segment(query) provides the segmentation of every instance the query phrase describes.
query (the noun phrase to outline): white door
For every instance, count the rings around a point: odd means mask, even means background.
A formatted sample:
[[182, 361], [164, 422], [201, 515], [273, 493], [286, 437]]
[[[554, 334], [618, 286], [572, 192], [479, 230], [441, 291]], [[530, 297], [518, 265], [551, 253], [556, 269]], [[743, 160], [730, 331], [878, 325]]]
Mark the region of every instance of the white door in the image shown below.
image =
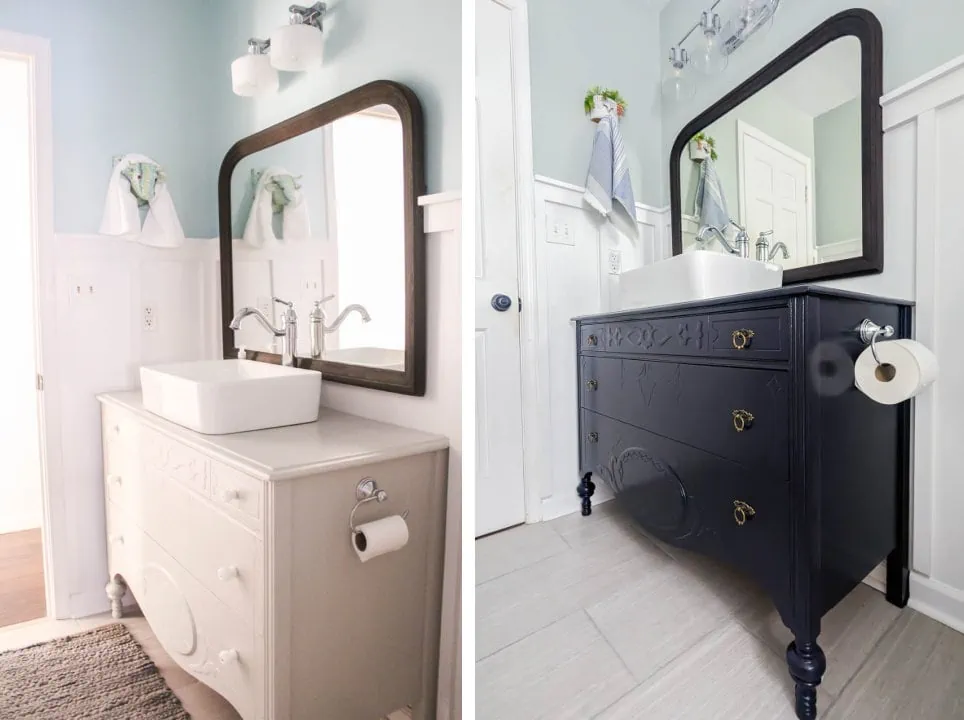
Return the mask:
[[[475, 255], [476, 359], [476, 446], [477, 450], [476, 499], [476, 536], [525, 522], [525, 499], [523, 464], [519, 297], [517, 197], [512, 58], [512, 4], [492, 0], [476, 0], [477, 73], [477, 218]], [[497, 309], [492, 301], [501, 297], [505, 304]]]
[[811, 159], [741, 121], [738, 126], [740, 167], [739, 185], [741, 217], [747, 228], [751, 244], [751, 257], [755, 256], [754, 244], [761, 231], [772, 230], [771, 245], [783, 241], [791, 254], [787, 260], [778, 252], [771, 260], [787, 269], [811, 264], [814, 260], [811, 181], [812, 163]]

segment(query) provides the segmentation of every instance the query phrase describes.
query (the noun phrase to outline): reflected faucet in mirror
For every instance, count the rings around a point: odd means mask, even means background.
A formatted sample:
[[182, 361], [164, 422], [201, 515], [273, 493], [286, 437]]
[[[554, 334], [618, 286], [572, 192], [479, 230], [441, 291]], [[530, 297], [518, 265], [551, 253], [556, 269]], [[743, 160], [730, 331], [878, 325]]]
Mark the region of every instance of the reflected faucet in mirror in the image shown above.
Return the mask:
[[785, 243], [781, 242], [775, 243], [771, 248], [770, 244], [770, 239], [773, 235], [773, 230], [761, 231], [755, 244], [756, 252], [756, 260], [763, 262], [770, 262], [779, 250], [784, 260], [789, 259], [790, 253]]
[[359, 304], [351, 304], [345, 307], [330, 325], [325, 325], [327, 317], [323, 304], [335, 298], [335, 295], [329, 295], [315, 302], [309, 318], [310, 325], [311, 353], [312, 358], [320, 358], [324, 352], [325, 346], [324, 336], [336, 331], [351, 313], [356, 312], [361, 316], [362, 322], [367, 323], [371, 321], [371, 316], [365, 307]]
[[715, 233], [716, 237], [729, 253], [734, 255], [738, 255], [743, 258], [749, 258], [749, 239], [745, 228], [736, 223], [731, 221], [731, 224], [738, 229], [737, 237], [734, 242], [735, 246], [730, 244], [724, 233], [720, 228], [708, 225], [701, 228], [697, 236], [697, 239], [701, 245], [708, 242], [707, 237], [710, 233]]
[[234, 316], [229, 326], [234, 331], [240, 330], [242, 320], [249, 316], [254, 316], [265, 329], [275, 337], [282, 337], [282, 366], [294, 366], [294, 356], [297, 346], [297, 316], [292, 303], [273, 296], [272, 300], [286, 307], [281, 317], [281, 328], [276, 328], [260, 310], [251, 306], [242, 307]]

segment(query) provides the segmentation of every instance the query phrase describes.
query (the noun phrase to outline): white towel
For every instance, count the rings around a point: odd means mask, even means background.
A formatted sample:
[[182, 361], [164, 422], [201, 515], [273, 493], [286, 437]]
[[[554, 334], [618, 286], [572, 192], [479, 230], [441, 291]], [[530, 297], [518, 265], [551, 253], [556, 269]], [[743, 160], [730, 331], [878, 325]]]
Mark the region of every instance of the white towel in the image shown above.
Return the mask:
[[[266, 244], [278, 244], [279, 238], [275, 235], [272, 223], [273, 219], [272, 193], [265, 185], [276, 175], [291, 175], [285, 170], [278, 167], [271, 167], [264, 171], [257, 182], [250, 211], [243, 234], [243, 240], [247, 245], [258, 248], [262, 247]], [[282, 237], [287, 240], [302, 240], [310, 238], [310, 225], [307, 206], [303, 193], [298, 192], [297, 197], [286, 205], [282, 212]]]
[[149, 246], [166, 248], [182, 246], [184, 239], [184, 234], [166, 183], [162, 181], [157, 182], [154, 200], [150, 202], [146, 219], [142, 229], [137, 199], [131, 191], [129, 181], [120, 174], [132, 162], [156, 163], [149, 157], [137, 154], [127, 154], [115, 165], [109, 182], [100, 231], [104, 235], [118, 236], [137, 241]]
[[601, 214], [610, 219], [631, 238], [637, 238], [639, 232], [635, 214], [636, 208], [625, 148], [621, 133], [615, 104], [608, 106], [609, 114], [599, 120], [595, 134], [586, 191], [584, 197], [587, 202]]

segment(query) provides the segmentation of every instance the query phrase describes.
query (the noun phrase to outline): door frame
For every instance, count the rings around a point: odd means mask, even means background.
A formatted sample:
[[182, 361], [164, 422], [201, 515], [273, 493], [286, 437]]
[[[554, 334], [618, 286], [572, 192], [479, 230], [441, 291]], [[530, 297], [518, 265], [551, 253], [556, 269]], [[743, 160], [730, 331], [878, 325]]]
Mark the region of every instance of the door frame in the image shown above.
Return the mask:
[[522, 385], [522, 432], [523, 460], [522, 477], [525, 501], [525, 523], [534, 523], [543, 520], [541, 490], [546, 472], [543, 449], [539, 364], [539, 312], [538, 277], [535, 224], [535, 179], [533, 155], [529, 32], [527, 0], [487, 0], [503, 6], [510, 11], [511, 25], [512, 96], [513, 100], [515, 165], [518, 281], [520, 302], [520, 365]]
[[58, 368], [56, 320], [56, 249], [54, 245], [53, 158], [50, 41], [45, 38], [0, 30], [0, 54], [26, 59], [30, 67], [31, 119], [29, 126], [31, 133], [30, 147], [32, 208], [33, 284], [32, 310], [35, 330], [34, 344], [38, 391], [42, 508], [42, 538], [46, 610], [48, 619], [68, 617], [70, 607], [68, 555], [61, 551], [68, 536], [62, 457], [62, 430], [59, 399], [60, 385]]
[[748, 136], [778, 152], [796, 160], [806, 167], [807, 179], [806, 211], [808, 224], [806, 240], [808, 262], [814, 262], [816, 253], [815, 234], [815, 183], [813, 159], [767, 134], [742, 119], [737, 119], [737, 138], [738, 150], [737, 154], [738, 168], [737, 176], [740, 217], [744, 226], [748, 226], [746, 207], [746, 176], [747, 164], [745, 158], [745, 138]]

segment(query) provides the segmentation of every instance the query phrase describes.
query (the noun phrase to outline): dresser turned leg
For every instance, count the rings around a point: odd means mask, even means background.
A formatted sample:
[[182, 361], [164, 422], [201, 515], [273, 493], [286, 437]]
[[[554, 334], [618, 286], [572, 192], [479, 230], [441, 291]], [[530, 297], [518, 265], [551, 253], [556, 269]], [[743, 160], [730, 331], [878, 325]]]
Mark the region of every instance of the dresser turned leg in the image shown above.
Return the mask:
[[111, 613], [113, 619], [121, 619], [123, 615], [122, 600], [127, 590], [127, 586], [123, 579], [118, 576], [114, 576], [108, 583], [105, 589], [111, 605]]
[[582, 499], [582, 516], [587, 516], [591, 515], [592, 509], [591, 498], [595, 491], [595, 484], [591, 481], [592, 473], [588, 471], [583, 477], [577, 488], [577, 493]]
[[826, 658], [822, 649], [814, 642], [791, 642], [787, 650], [787, 660], [789, 672], [795, 683], [795, 704], [797, 717], [801, 720], [814, 720], [817, 716], [817, 690], [826, 669]]

